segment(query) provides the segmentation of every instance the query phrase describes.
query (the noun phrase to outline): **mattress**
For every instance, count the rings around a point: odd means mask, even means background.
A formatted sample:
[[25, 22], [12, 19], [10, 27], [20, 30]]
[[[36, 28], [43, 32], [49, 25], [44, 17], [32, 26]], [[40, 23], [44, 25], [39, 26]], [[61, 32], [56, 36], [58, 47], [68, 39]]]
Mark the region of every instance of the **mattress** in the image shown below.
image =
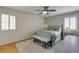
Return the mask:
[[59, 31], [48, 31], [53, 34], [54, 34], [56, 38], [60, 37], [61, 36], [61, 32]]

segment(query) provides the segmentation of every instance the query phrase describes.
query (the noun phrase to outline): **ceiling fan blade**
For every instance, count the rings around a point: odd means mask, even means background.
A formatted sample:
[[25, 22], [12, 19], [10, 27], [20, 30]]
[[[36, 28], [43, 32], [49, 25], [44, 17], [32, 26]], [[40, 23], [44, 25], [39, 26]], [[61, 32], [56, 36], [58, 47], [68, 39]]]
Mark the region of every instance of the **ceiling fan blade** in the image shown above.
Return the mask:
[[43, 11], [39, 13], [39, 15], [43, 13]]
[[43, 11], [42, 9], [40, 10], [41, 9], [35, 11], [39, 11], [41, 12], [37, 15], [39, 15], [43, 13], [49, 15], [49, 12], [55, 12], [57, 10], [53, 9], [49, 9], [49, 6], [47, 6], [43, 7]]
[[44, 11], [42, 10], [35, 10], [38, 11]]
[[47, 10], [51, 12], [53, 11], [57, 11], [55, 10]]

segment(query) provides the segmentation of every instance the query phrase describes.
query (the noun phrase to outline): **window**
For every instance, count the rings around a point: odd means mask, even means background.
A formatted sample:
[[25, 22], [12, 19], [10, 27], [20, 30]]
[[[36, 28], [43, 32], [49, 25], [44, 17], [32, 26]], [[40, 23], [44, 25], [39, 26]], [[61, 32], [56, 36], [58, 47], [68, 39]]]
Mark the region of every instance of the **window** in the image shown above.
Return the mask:
[[67, 18], [69, 17], [65, 18], [65, 28], [69, 28], [69, 18]]
[[9, 28], [8, 24], [9, 20], [8, 19], [8, 15], [6, 15], [2, 14], [1, 17], [1, 29], [4, 30], [8, 30]]
[[15, 20], [16, 22], [16, 17], [14, 16], [9, 15], [5, 14], [1, 14], [1, 30], [15, 30], [16, 29], [15, 24], [16, 26]]
[[10, 16], [10, 30], [15, 30], [15, 16]]
[[76, 17], [71, 17], [70, 20], [70, 29], [76, 30]]
[[76, 17], [75, 16], [73, 17], [67, 17], [64, 19], [65, 27], [64, 25], [65, 29], [77, 30], [76, 29]]

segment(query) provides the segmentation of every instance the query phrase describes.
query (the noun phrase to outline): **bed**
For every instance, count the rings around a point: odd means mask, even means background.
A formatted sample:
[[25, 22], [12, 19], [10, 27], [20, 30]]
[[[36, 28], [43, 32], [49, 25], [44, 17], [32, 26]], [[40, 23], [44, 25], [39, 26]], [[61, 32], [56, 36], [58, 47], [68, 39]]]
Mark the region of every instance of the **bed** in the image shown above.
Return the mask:
[[[51, 48], [52, 46], [52, 44], [57, 43], [60, 39], [61, 41], [61, 39], [63, 36], [62, 37], [63, 33], [62, 35], [63, 31], [62, 28], [64, 27], [57, 25], [50, 25], [46, 28], [48, 29], [41, 30], [35, 33], [37, 34], [33, 35], [34, 41], [39, 40], [45, 43], [44, 46], [45, 44], [45, 49], [46, 47], [50, 42], [50, 44]], [[46, 44], [47, 44], [47, 45], [46, 46]]]
[[51, 33], [52, 34], [54, 34], [56, 38], [55, 42], [59, 41], [59, 40], [63, 39], [63, 25], [48, 25], [47, 31]]

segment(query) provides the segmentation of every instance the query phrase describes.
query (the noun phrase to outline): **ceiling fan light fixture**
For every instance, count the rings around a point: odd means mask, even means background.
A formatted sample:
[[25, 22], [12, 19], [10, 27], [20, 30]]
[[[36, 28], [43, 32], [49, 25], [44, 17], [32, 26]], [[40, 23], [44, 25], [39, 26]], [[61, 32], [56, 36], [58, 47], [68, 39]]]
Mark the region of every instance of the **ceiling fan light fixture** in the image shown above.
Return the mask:
[[43, 14], [47, 14], [47, 11], [43, 11]]

